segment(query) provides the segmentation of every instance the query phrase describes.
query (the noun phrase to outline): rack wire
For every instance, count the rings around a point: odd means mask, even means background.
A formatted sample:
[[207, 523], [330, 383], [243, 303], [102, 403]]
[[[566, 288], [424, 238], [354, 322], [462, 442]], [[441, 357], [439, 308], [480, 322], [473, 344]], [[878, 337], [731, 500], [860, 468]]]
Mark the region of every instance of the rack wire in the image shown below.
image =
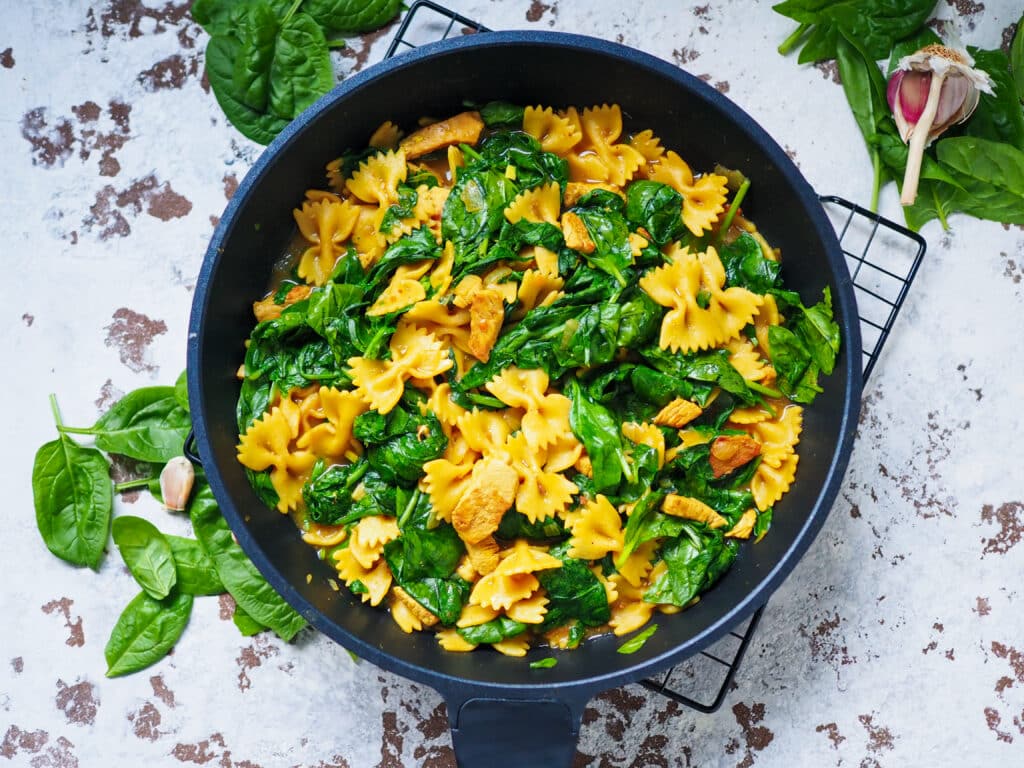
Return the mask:
[[[862, 334], [864, 379], [871, 373], [889, 336], [925, 253], [927, 243], [921, 236], [894, 222], [840, 197], [830, 195], [819, 197], [838, 236], [854, 288]], [[702, 713], [712, 713], [720, 708], [754, 636], [765, 607], [761, 606], [746, 622], [733, 629], [711, 646], [655, 678], [639, 681], [642, 686]], [[465, 34], [491, 31], [486, 27], [431, 0], [414, 0], [386, 54], [387, 58], [427, 43], [447, 39], [456, 33]]]

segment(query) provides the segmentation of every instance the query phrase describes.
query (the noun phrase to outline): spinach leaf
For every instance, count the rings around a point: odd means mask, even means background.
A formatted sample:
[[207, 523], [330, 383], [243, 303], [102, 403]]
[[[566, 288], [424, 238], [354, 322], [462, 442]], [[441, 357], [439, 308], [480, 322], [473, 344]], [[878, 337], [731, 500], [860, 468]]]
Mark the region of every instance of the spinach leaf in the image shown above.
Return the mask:
[[191, 428], [189, 412], [179, 404], [174, 387], [155, 386], [137, 389], [127, 394], [97, 420], [93, 427], [85, 429], [61, 427], [61, 431], [66, 433], [92, 435], [98, 448], [107, 452], [124, 455], [139, 461], [162, 464], [181, 454], [184, 443]]
[[333, 69], [324, 31], [308, 13], [298, 12], [284, 22], [276, 39], [269, 75], [269, 106], [271, 112], [281, 118], [293, 118], [330, 90], [334, 84]]
[[570, 410], [570, 425], [573, 432], [584, 445], [593, 467], [593, 482], [596, 492], [603, 493], [614, 490], [619, 484], [623, 474], [630, 478], [634, 477], [632, 469], [626, 460], [619, 427], [611, 413], [604, 407], [588, 400], [577, 380], [570, 377], [563, 392], [572, 402]]
[[447, 445], [447, 438], [437, 417], [431, 412], [422, 415], [397, 407], [388, 414], [384, 440], [368, 447], [366, 454], [369, 464], [385, 481], [412, 487], [422, 476], [424, 463], [441, 457]]
[[1024, 151], [1024, 116], [1007, 55], [1001, 50], [987, 50], [970, 47], [969, 51], [975, 59], [975, 67], [988, 72], [993, 84], [994, 94], [980, 93], [978, 106], [964, 128], [964, 134], [1006, 144]]
[[270, 73], [279, 26], [277, 16], [266, 2], [255, 2], [247, 6], [240, 29], [241, 46], [233, 63], [232, 78], [233, 86], [240, 101], [247, 106], [261, 112], [266, 110], [269, 95]]
[[681, 536], [667, 543], [662, 549], [662, 557], [668, 569], [644, 594], [644, 601], [659, 603], [669, 603], [681, 607], [687, 606], [697, 594], [709, 588], [731, 564], [738, 550], [738, 543], [733, 539], [726, 540], [720, 531], [710, 531], [696, 540], [688, 536]]
[[307, 517], [314, 522], [323, 525], [335, 525], [350, 512], [355, 502], [351, 496], [369, 468], [368, 462], [363, 458], [358, 461], [345, 465], [334, 465], [319, 473], [315, 473], [302, 489], [302, 493], [306, 508]]
[[[427, 520], [415, 514], [403, 525], [401, 536], [384, 545], [384, 556], [396, 582], [421, 605], [438, 617], [442, 624], [449, 626], [456, 623], [472, 586], [454, 573], [465, 550], [464, 544], [453, 527], [445, 522], [432, 529], [425, 528]], [[429, 503], [423, 508], [429, 515]]]
[[577, 619], [585, 626], [600, 626], [609, 620], [610, 612], [604, 587], [583, 560], [567, 557], [568, 543], [563, 543], [549, 552], [563, 561], [562, 568], [544, 570], [536, 574], [547, 594], [549, 600], [548, 609], [540, 628], [543, 632], [563, 624], [572, 619]]
[[194, 0], [190, 8], [193, 20], [201, 26], [210, 35], [230, 35], [235, 33], [237, 28], [237, 18], [238, 0]]
[[496, 643], [517, 636], [525, 631], [527, 625], [504, 616], [499, 617], [480, 625], [457, 629], [457, 633], [466, 641], [475, 644], [483, 644]]
[[238, 604], [256, 621], [270, 628], [284, 640], [289, 641], [306, 625], [306, 621], [285, 602], [266, 581], [234, 540], [228, 525], [221, 515], [209, 486], [205, 484], [193, 494], [189, 509], [193, 529], [204, 550], [214, 563], [221, 581]]
[[113, 521], [112, 532], [113, 538], [129, 570], [137, 582], [148, 595], [156, 600], [161, 600], [169, 595], [177, 580], [175, 563], [170, 545], [161, 532], [150, 521], [134, 516], [119, 516]]
[[437, 259], [441, 254], [441, 250], [429, 228], [424, 226], [414, 230], [408, 235], [401, 238], [389, 247], [370, 271], [367, 277], [365, 291], [368, 296], [374, 294], [379, 286], [388, 281], [397, 266], [427, 259]]
[[571, 210], [582, 220], [595, 247], [593, 253], [581, 255], [591, 266], [607, 273], [621, 286], [625, 286], [628, 281], [624, 273], [633, 263], [632, 248], [628, 241], [629, 230], [623, 215], [624, 203], [618, 195], [604, 190], [595, 190], [582, 197]]
[[491, 101], [479, 109], [481, 117], [488, 128], [510, 127], [521, 128], [524, 117], [524, 107], [501, 101]]
[[823, 300], [809, 309], [787, 291], [775, 291], [776, 299], [791, 313], [786, 327], [772, 326], [768, 334], [771, 359], [778, 374], [778, 384], [781, 391], [796, 402], [810, 403], [821, 390], [817, 380], [819, 372], [827, 375], [832, 373], [840, 344], [839, 326], [833, 320], [830, 289], [826, 287], [823, 293]]
[[196, 596], [209, 595], [218, 595], [224, 593], [225, 589], [217, 573], [214, 563], [207, 555], [197, 540], [172, 535], [164, 534], [173, 556], [176, 573], [176, 587], [179, 592]]
[[551, 517], [535, 522], [530, 522], [526, 516], [513, 508], [505, 513], [494, 535], [498, 538], [509, 540], [524, 538], [535, 540], [563, 539], [567, 534], [564, 524], [558, 517]]
[[772, 363], [777, 372], [779, 389], [788, 397], [795, 402], [807, 404], [812, 402], [823, 390], [818, 383], [818, 375], [820, 370], [807, 347], [799, 337], [790, 330], [781, 326], [771, 326], [769, 330], [768, 337]]
[[773, 508], [770, 507], [763, 511], [759, 511], [752, 531], [752, 537], [755, 543], [758, 541], [767, 533], [771, 526], [773, 515]]
[[563, 193], [568, 179], [568, 162], [554, 153], [543, 151], [539, 141], [521, 130], [498, 131], [480, 142], [480, 163], [503, 174], [508, 166], [514, 167], [516, 171], [515, 177], [516, 185], [522, 189], [528, 189], [546, 183], [553, 182], [558, 183]]
[[[648, 493], [637, 502], [627, 520], [623, 535], [624, 539], [623, 547], [615, 559], [615, 566], [620, 568], [639, 545], [651, 539], [666, 536], [678, 536], [682, 529], [683, 519], [662, 514], [659, 510], [665, 493], [652, 491]], [[672, 522], [678, 520], [678, 525]]]
[[107, 540], [113, 503], [113, 494], [108, 462], [98, 450], [82, 447], [64, 435], [41, 446], [35, 456], [32, 475], [33, 497], [38, 529], [48, 549], [56, 556], [68, 562], [96, 569], [101, 561]]
[[236, 603], [232, 616], [232, 621], [243, 637], [250, 637], [268, 629], [255, 620], [240, 607]]
[[557, 658], [553, 657], [547, 657], [530, 663], [530, 669], [542, 669], [551, 668], [557, 665]]
[[121, 614], [113, 628], [104, 652], [108, 667], [106, 675], [112, 677], [128, 674], [150, 666], [164, 657], [177, 641], [188, 622], [193, 604], [193, 596], [181, 593], [176, 593], [162, 600], [157, 600], [142, 591], [128, 605]]
[[658, 630], [658, 624], [652, 624], [621, 645], [617, 650], [617, 653], [624, 654], [631, 654], [636, 652], [641, 649], [648, 639]]
[[643, 291], [638, 291], [634, 296], [620, 305], [620, 314], [618, 332], [616, 343], [619, 348], [633, 348], [650, 342], [658, 333], [665, 310], [652, 299]]
[[412, 217], [419, 197], [416, 187], [405, 184], [400, 184], [397, 189], [398, 201], [388, 207], [381, 221], [379, 232], [390, 234], [401, 219]]
[[207, 45], [205, 56], [206, 73], [216, 99], [229, 121], [246, 137], [260, 144], [268, 145], [290, 121], [276, 115], [255, 110], [245, 104], [234, 86], [233, 74], [235, 61], [241, 48], [241, 43], [229, 33], [213, 35]]
[[314, 18], [324, 29], [344, 33], [358, 33], [371, 31], [380, 28], [398, 15], [402, 7], [402, 0], [305, 0], [302, 5], [302, 10]]
[[966, 136], [943, 139], [936, 146], [939, 161], [956, 174], [966, 193], [957, 196], [957, 203], [960, 210], [975, 216], [1007, 223], [1024, 224], [1024, 152], [1010, 145], [979, 138]]
[[718, 253], [726, 274], [726, 287], [739, 286], [759, 294], [764, 294], [779, 284], [780, 263], [765, 257], [759, 243], [748, 233], [744, 232], [731, 243], [720, 246]]
[[[631, 386], [636, 393], [653, 404], [662, 407], [676, 398], [696, 399], [694, 395], [694, 385], [689, 380], [664, 373], [643, 365], [635, 365], [629, 372]], [[708, 389], [710, 394], [710, 385]]]
[[1018, 100], [1024, 103], [1024, 15], [1018, 20], [1016, 30], [1010, 49], [1010, 63]]
[[447, 578], [428, 577], [418, 580], [399, 584], [414, 599], [438, 618], [442, 625], [451, 626], [457, 622], [471, 590], [471, 584], [458, 576]]
[[188, 398], [187, 379], [187, 371], [183, 370], [177, 379], [174, 388], [174, 397], [180, 407], [186, 412], [190, 412], [190, 407]]
[[772, 7], [775, 11], [800, 23], [799, 30], [780, 46], [779, 52], [784, 54], [797, 44], [807, 31], [812, 31], [804, 47], [812, 46], [813, 56], [801, 54], [801, 62], [834, 58], [837, 35], [841, 34], [850, 40], [858, 40], [873, 61], [887, 57], [894, 43], [916, 31], [931, 15], [937, 0], [786, 0]]
[[641, 180], [630, 183], [627, 189], [626, 218], [634, 228], [644, 227], [655, 244], [662, 246], [677, 239], [683, 234], [685, 227], [682, 218], [683, 197], [680, 193], [668, 185], [653, 181]]
[[471, 263], [484, 255], [478, 251], [484, 241], [494, 236], [501, 228], [504, 221], [504, 209], [517, 193], [516, 186], [501, 172], [486, 169], [478, 171], [462, 171], [443, 206], [441, 219], [442, 237], [454, 243], [458, 260]]
[[[743, 377], [729, 362], [729, 352], [721, 349], [705, 353], [681, 354], [673, 354], [654, 346], [648, 346], [638, 350], [644, 359], [660, 373], [679, 379], [689, 379], [711, 385], [716, 385], [746, 404], [753, 404], [759, 401], [759, 397], [752, 391]], [[711, 392], [710, 388], [695, 388], [693, 398], [698, 405], [704, 406]]]

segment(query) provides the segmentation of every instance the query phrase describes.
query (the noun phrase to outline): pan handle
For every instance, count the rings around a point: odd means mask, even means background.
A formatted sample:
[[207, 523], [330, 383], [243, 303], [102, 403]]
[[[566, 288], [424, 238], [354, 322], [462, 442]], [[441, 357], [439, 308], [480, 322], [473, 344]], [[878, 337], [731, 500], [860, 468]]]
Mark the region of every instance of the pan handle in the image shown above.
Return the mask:
[[457, 699], [453, 697], [447, 700], [454, 749], [458, 768], [567, 768], [572, 764], [586, 700], [572, 702], [560, 699], [523, 699], [481, 698]]

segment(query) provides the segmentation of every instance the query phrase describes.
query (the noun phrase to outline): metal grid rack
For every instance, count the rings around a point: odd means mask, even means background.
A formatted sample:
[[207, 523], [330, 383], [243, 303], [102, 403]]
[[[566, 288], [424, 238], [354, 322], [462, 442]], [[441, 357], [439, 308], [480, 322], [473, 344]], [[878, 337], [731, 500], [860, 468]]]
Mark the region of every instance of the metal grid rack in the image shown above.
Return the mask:
[[[921, 236], [879, 215], [837, 196], [820, 196], [821, 201], [836, 230], [853, 284], [860, 318], [863, 346], [863, 374], [865, 379], [869, 376], [889, 335], [925, 253], [926, 243]], [[711, 713], [720, 708], [753, 637], [764, 610], [763, 605], [743, 624], [733, 629], [710, 647], [655, 678], [639, 681], [643, 686], [700, 712]], [[387, 58], [427, 43], [447, 39], [453, 35], [490, 31], [487, 27], [429, 0], [414, 0], [386, 54]], [[708, 701], [708, 692], [715, 692]]]

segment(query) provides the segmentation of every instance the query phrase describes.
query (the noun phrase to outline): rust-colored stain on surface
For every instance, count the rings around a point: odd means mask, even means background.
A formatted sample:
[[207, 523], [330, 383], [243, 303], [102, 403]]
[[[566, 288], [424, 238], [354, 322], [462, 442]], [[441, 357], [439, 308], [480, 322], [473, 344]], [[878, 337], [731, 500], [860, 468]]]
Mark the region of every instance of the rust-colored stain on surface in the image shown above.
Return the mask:
[[84, 645], [85, 639], [81, 615], [72, 622], [70, 610], [75, 601], [67, 597], [62, 597], [44, 604], [41, 609], [45, 614], [50, 615], [58, 612], [64, 617], [65, 625], [69, 632], [68, 638], [65, 640], [65, 644], [72, 647], [80, 647]]
[[833, 722], [825, 724], [820, 724], [814, 729], [818, 733], [825, 733], [831, 744], [833, 749], [838, 750], [841, 743], [846, 740], [846, 737], [842, 736], [838, 728], [837, 723]]
[[175, 25], [186, 19], [191, 2], [186, 1], [179, 3], [169, 2], [162, 5], [148, 5], [140, 0], [109, 0], [97, 17], [94, 9], [89, 9], [86, 16], [86, 33], [99, 33], [102, 38], [137, 38], [147, 34], [159, 34], [165, 32], [168, 24]]
[[114, 98], [105, 109], [92, 100], [71, 107], [72, 117], [51, 117], [46, 107], [37, 107], [24, 114], [21, 123], [21, 135], [32, 146], [32, 164], [48, 168], [63, 165], [75, 152], [82, 162], [89, 160], [93, 153], [99, 153], [99, 175], [111, 177], [119, 174], [121, 166], [114, 154], [129, 141], [131, 106]]
[[868, 751], [875, 754], [885, 751], [894, 749], [894, 736], [889, 728], [881, 725], [876, 725], [874, 721], [874, 713], [870, 715], [866, 714], [859, 715], [858, 719], [866, 731], [868, 739], [867, 746]]
[[72, 685], [68, 685], [62, 680], [58, 680], [55, 701], [57, 708], [63, 711], [69, 723], [79, 725], [94, 725], [99, 703], [95, 696], [95, 689], [92, 683], [85, 681], [80, 681]]
[[215, 732], [205, 739], [192, 743], [177, 743], [171, 751], [171, 756], [183, 764], [204, 765], [210, 764], [219, 768], [263, 768], [258, 763], [245, 759], [235, 759], [231, 750], [227, 748], [226, 741], [221, 733]]
[[174, 190], [168, 182], [160, 183], [153, 174], [134, 181], [127, 187], [119, 190], [112, 185], [106, 185], [96, 193], [95, 200], [89, 209], [90, 214], [82, 222], [86, 229], [96, 231], [100, 240], [107, 240], [115, 236], [126, 238], [132, 231], [126, 215], [137, 216], [143, 212], [162, 221], [185, 217], [192, 209], [192, 202]]
[[185, 57], [180, 54], [172, 54], [156, 63], [139, 74], [138, 80], [148, 92], [181, 89], [192, 78], [196, 77], [199, 72], [199, 60], [198, 56]]
[[242, 648], [236, 662], [240, 670], [238, 674], [238, 689], [242, 692], [251, 688], [252, 682], [248, 674], [252, 670], [263, 665], [263, 661], [279, 654], [279, 649], [263, 634], [254, 636], [248, 646]]
[[983, 544], [982, 557], [988, 554], [1005, 554], [1020, 542], [1024, 534], [1024, 503], [1018, 502], [1009, 502], [1001, 505], [997, 508], [992, 505], [984, 505], [981, 511], [982, 523], [999, 525], [999, 530], [994, 536], [987, 539], [982, 539]]
[[[345, 48], [341, 49], [341, 56], [345, 58], [354, 59], [352, 72], [359, 72], [367, 65], [374, 42], [384, 37], [390, 37], [391, 32], [398, 20], [397, 17], [384, 27], [375, 31], [361, 35], [354, 41], [349, 41]], [[359, 45], [352, 45], [357, 41]]]
[[149, 680], [155, 697], [156, 697], [166, 705], [172, 709], [176, 707], [175, 694], [167, 686], [162, 675], [153, 675]]
[[0, 52], [0, 66], [9, 69], [13, 68], [15, 65], [15, 59], [13, 55], [13, 49], [9, 47]]
[[161, 713], [152, 702], [146, 701], [138, 710], [128, 714], [127, 719], [132, 725], [132, 730], [135, 736], [142, 740], [155, 741], [165, 734], [159, 729], [162, 719]]
[[764, 750], [774, 739], [774, 733], [767, 727], [761, 724], [765, 717], [765, 704], [756, 702], [749, 706], [743, 702], [739, 702], [731, 708], [737, 723], [741, 728], [745, 746], [745, 752], [743, 758], [737, 764], [737, 768], [749, 768], [754, 764], [755, 753]]
[[129, 308], [123, 307], [116, 310], [112, 316], [113, 322], [104, 328], [107, 332], [105, 344], [118, 350], [121, 362], [136, 373], [145, 371], [154, 372], [159, 368], [145, 359], [146, 352], [155, 337], [167, 333], [167, 324], [162, 320], [154, 320]]

